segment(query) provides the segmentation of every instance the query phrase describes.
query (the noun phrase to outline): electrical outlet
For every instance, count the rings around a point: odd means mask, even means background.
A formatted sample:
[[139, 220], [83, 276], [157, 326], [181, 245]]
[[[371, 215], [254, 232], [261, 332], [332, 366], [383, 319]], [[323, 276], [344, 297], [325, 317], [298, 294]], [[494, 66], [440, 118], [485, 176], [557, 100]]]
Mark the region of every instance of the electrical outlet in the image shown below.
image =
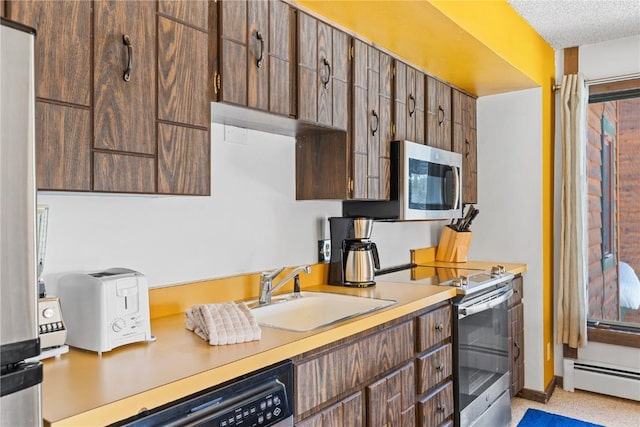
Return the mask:
[[318, 240], [318, 262], [322, 263], [326, 263], [330, 262], [331, 252], [331, 241], [328, 239]]

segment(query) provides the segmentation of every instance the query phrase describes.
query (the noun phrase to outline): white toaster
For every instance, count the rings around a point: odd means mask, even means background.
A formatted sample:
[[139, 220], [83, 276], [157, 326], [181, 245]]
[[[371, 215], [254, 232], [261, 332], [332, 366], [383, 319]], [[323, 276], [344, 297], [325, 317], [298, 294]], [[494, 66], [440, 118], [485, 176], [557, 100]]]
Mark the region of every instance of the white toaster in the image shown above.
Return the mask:
[[148, 285], [146, 277], [137, 271], [124, 268], [114, 268], [92, 273], [72, 273], [62, 276], [58, 283], [58, 293], [67, 329], [66, 343], [71, 346], [102, 353], [123, 345], [143, 341], [149, 342], [154, 340], [150, 332]]

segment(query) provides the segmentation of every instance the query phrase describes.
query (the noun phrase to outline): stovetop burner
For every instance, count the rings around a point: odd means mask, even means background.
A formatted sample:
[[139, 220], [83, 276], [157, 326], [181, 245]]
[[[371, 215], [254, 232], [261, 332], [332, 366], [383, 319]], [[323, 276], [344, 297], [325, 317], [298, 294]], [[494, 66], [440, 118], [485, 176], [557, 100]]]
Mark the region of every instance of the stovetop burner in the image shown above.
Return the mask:
[[478, 270], [454, 267], [440, 267], [422, 265], [411, 268], [377, 276], [382, 281], [386, 281], [456, 287], [457, 295], [462, 295], [466, 296], [487, 291], [500, 286], [514, 277], [512, 274], [506, 272], [505, 268], [499, 265], [492, 267], [491, 270]]

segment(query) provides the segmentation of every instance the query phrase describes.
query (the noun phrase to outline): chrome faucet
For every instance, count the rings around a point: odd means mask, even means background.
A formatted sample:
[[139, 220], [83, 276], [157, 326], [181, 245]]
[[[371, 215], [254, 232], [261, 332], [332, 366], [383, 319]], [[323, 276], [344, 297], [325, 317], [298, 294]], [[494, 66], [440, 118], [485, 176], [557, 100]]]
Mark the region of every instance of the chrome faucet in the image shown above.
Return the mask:
[[[270, 272], [262, 272], [260, 278], [260, 293], [259, 304], [262, 305], [271, 303], [272, 294], [278, 290], [291, 279], [297, 277], [303, 271], [308, 274], [310, 273], [311, 269], [309, 266], [304, 265], [297, 267], [275, 285], [274, 286], [273, 281], [285, 268], [280, 268]], [[295, 289], [294, 292], [299, 293], [299, 289]], [[295, 283], [299, 286], [298, 279]]]

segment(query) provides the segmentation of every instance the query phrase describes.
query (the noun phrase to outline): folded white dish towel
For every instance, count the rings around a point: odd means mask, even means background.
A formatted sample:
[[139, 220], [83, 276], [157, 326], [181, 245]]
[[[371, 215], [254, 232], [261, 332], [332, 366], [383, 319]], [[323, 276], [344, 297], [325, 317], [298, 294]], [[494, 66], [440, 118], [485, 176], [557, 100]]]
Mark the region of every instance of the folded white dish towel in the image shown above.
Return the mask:
[[261, 340], [261, 330], [251, 311], [245, 303], [225, 302], [227, 303], [209, 304], [203, 304], [195, 305], [186, 310], [186, 328], [192, 331], [206, 341], [211, 345], [220, 345], [240, 343], [257, 340]]

